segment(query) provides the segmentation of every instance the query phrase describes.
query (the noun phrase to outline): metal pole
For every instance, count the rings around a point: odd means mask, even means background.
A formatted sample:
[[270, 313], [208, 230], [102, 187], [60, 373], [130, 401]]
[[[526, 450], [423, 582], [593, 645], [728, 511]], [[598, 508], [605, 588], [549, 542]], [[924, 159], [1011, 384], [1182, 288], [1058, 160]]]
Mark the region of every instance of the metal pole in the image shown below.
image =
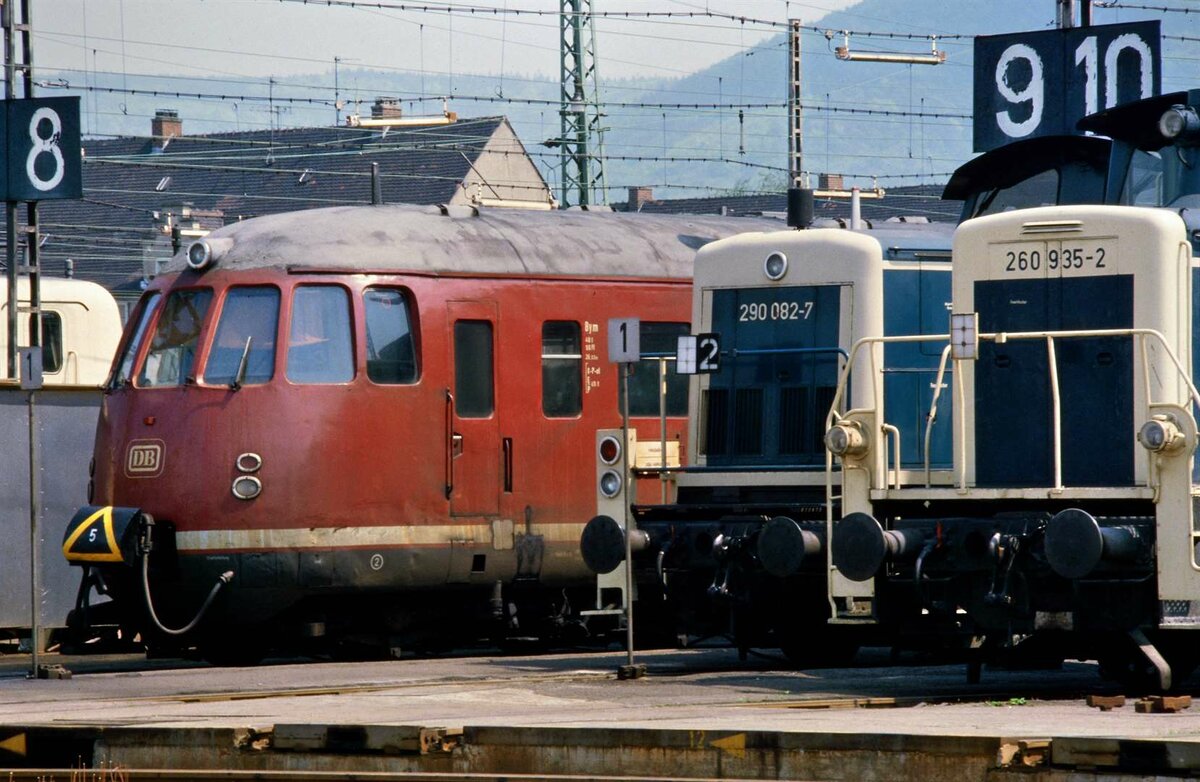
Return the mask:
[[[626, 587], [625, 594], [625, 614], [627, 629], [627, 663], [631, 671], [634, 664], [634, 638], [632, 605], [633, 601], [633, 577], [631, 535], [631, 523], [630, 502], [624, 502], [624, 510]], [[634, 482], [630, 463], [631, 457], [629, 453], [630, 407], [628, 386], [629, 380], [630, 364], [625, 361], [622, 365], [622, 382], [624, 395], [622, 412], [623, 420], [622, 426], [624, 443], [621, 451], [623, 455], [623, 473], [630, 485]], [[626, 490], [626, 499], [633, 487], [629, 485]]]
[[[31, 388], [28, 395], [30, 524], [31, 566], [31, 679], [38, 676], [41, 640], [40, 625], [41, 589], [40, 566], [40, 485], [38, 436], [36, 423], [35, 402], [36, 390]], [[42, 343], [41, 295], [40, 290], [40, 242], [37, 201], [27, 204], [26, 243], [28, 255], [29, 295], [29, 347], [38, 350]], [[31, 0], [21, 0], [22, 23], [20, 27], [22, 55], [24, 98], [29, 99], [34, 97]], [[7, 0], [6, 7], [12, 3]]]
[[1067, 29], [1075, 26], [1074, 18], [1075, 16], [1075, 0], [1057, 0], [1058, 6], [1058, 23], [1060, 29]]
[[802, 155], [802, 112], [801, 89], [801, 21], [793, 18], [790, 22], [789, 49], [790, 53], [789, 88], [789, 123], [790, 127], [789, 142], [789, 170], [791, 187], [800, 188], [807, 186], [806, 177], [803, 172]]
[[[18, 325], [17, 312], [18, 303], [17, 288], [17, 255], [16, 251], [17, 237], [16, 225], [17, 217], [17, 203], [9, 200], [6, 204], [6, 250], [5, 255], [7, 267], [8, 294], [7, 327], [7, 356], [8, 378], [15, 381], [18, 377], [17, 342], [17, 329]], [[4, 57], [5, 99], [12, 100], [15, 96], [15, 44], [13, 38], [14, 13], [11, 0], [5, 0], [0, 8], [0, 22], [3, 26], [4, 36]]]
[[661, 502], [665, 505], [668, 501], [667, 446], [667, 431], [666, 427], [667, 405], [667, 365], [668, 359], [664, 357], [658, 360], [659, 368], [660, 394], [660, 445], [661, 449], [660, 460]]
[[40, 640], [40, 623], [39, 619], [41, 598], [40, 579], [40, 488], [38, 440], [35, 413], [35, 399], [36, 391], [31, 389], [28, 396], [29, 478], [30, 505], [31, 587], [31, 666], [29, 678], [37, 678], [39, 666]]

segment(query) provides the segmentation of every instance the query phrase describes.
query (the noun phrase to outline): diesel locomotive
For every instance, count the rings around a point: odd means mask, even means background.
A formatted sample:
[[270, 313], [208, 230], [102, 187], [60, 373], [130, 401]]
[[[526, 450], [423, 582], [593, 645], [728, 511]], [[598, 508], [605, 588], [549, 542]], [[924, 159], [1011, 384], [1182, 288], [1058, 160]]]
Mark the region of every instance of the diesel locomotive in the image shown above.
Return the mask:
[[[1098, 659], [1103, 671], [1131, 685], [1165, 689], [1180, 682], [1200, 659], [1200, 524], [1196, 507], [1197, 383], [1197, 275], [1200, 268], [1200, 91], [1188, 91], [1142, 100], [1084, 118], [1078, 128], [1111, 139], [1106, 173], [1089, 202], [1001, 212], [966, 221], [954, 235], [951, 327], [941, 337], [877, 338], [857, 342], [840, 383], [881, 391], [867, 405], [832, 411], [825, 441], [840, 463], [840, 508], [828, 519], [827, 586], [831, 614], [839, 625], [933, 631], [949, 626], [974, 639], [979, 650], [971, 674], [978, 677], [979, 663], [999, 658]], [[946, 353], [943, 399], [953, 399], [952, 416], [930, 407], [929, 417], [948, 429], [954, 443], [950, 484], [893, 481], [885, 435], [894, 425], [906, 439], [922, 438], [887, 408], [885, 380], [871, 359], [895, 344], [936, 345]]]
[[[599, 574], [601, 602], [612, 607], [622, 600], [625, 506], [631, 504], [632, 540], [640, 613], [653, 617], [641, 623], [671, 628], [683, 636], [728, 636], [745, 653], [750, 646], [780, 647], [799, 665], [845, 662], [861, 642], [943, 646], [945, 638], [914, 638], [893, 626], [855, 622], [832, 624], [827, 590], [828, 512], [839, 513], [838, 473], [826, 478], [826, 450], [822, 438], [839, 375], [856, 340], [868, 336], [942, 333], [949, 315], [951, 226], [896, 222], [852, 230], [824, 227], [739, 235], [708, 246], [697, 255], [692, 321], [698, 332], [715, 334], [721, 350], [718, 371], [692, 379], [687, 467], [633, 471], [669, 480], [678, 493], [672, 503], [657, 489], [636, 498], [630, 492], [598, 497], [598, 512], [580, 541], [587, 561]], [[866, 405], [878, 394], [890, 420], [884, 434], [891, 485], [948, 485], [952, 482], [950, 420], [954, 399], [944, 391], [954, 374], [944, 368], [939, 382], [942, 347], [931, 343], [896, 341], [869, 358], [882, 376], [882, 387], [852, 383], [837, 401], [839, 411]], [[1102, 199], [1113, 142], [1108, 137], [1056, 135], [1015, 142], [962, 165], [949, 180], [943, 198], [963, 202], [960, 220], [1041, 204], [1094, 203]], [[598, 475], [620, 466], [598, 450]], [[620, 432], [601, 432], [601, 442], [619, 442]], [[951, 642], [962, 642], [960, 629], [949, 627]], [[793, 226], [809, 225], [797, 212]]]
[[[670, 480], [676, 497], [668, 503], [654, 484], [629, 485], [637, 492], [650, 487], [650, 495], [625, 492], [598, 499], [598, 514], [586, 527], [580, 544], [587, 562], [599, 575], [602, 603], [617, 604], [621, 595], [603, 596], [623, 584], [625, 506], [631, 503], [637, 607], [641, 625], [669, 626], [683, 636], [727, 636], [744, 653], [752, 646], [775, 646], [800, 663], [833, 660], [852, 654], [860, 639], [855, 627], [847, 634], [827, 625], [828, 605], [824, 597], [826, 524], [824, 423], [849, 346], [864, 336], [907, 330], [913, 322], [940, 330], [950, 297], [949, 253], [952, 224], [891, 223], [858, 230], [826, 227], [744, 234], [707, 245], [696, 256], [691, 319], [697, 332], [717, 335], [719, 371], [695, 375], [690, 388], [686, 465], [635, 469], [633, 473]], [[939, 354], [907, 345], [888, 351], [888, 412], [916, 428], [928, 406]], [[927, 448], [913, 441], [894, 441], [894, 468], [903, 472], [942, 471], [950, 462], [949, 437], [940, 432]], [[868, 404], [872, 388], [855, 386], [849, 400], [855, 406]], [[600, 432], [601, 442], [619, 440], [620, 432]], [[599, 472], [614, 464], [598, 452]]]
[[[129, 321], [108, 381], [96, 437], [90, 500], [67, 527], [62, 552], [85, 569], [74, 624], [115, 622], [153, 648], [196, 647], [213, 662], [253, 661], [271, 647], [303, 644], [437, 647], [484, 637], [541, 636], [564, 630], [595, 587], [577, 549], [582, 523], [591, 513], [594, 433], [621, 421], [618, 383], [606, 357], [605, 324], [611, 317], [641, 317], [644, 349], [653, 350], [688, 331], [691, 267], [696, 249], [715, 239], [773, 224], [770, 220], [391, 206], [313, 210], [258, 218], [225, 227], [186, 249], [149, 287]], [[657, 376], [643, 371], [629, 386], [634, 423], [659, 428]], [[669, 438], [684, 438], [684, 409], [666, 415]], [[109, 599], [93, 606], [93, 590]]]

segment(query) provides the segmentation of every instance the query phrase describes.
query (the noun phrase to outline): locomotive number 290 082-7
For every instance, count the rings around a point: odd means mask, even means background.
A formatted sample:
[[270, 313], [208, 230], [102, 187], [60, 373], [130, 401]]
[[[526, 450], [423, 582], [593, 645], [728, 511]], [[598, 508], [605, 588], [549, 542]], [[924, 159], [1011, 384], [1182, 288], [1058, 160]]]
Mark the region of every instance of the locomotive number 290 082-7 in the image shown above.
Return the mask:
[[805, 320], [810, 318], [815, 302], [778, 301], [780, 302], [752, 302], [739, 304], [739, 322]]

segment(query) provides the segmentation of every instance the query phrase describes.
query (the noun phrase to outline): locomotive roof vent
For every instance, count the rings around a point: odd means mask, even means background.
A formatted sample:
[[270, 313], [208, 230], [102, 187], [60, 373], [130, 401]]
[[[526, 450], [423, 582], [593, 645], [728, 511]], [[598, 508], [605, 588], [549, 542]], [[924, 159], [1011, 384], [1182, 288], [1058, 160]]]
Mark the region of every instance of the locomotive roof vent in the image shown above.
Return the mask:
[[192, 242], [188, 248], [186, 258], [187, 265], [196, 272], [201, 272], [215, 265], [219, 260], [232, 247], [232, 240], [228, 238], [205, 238]]

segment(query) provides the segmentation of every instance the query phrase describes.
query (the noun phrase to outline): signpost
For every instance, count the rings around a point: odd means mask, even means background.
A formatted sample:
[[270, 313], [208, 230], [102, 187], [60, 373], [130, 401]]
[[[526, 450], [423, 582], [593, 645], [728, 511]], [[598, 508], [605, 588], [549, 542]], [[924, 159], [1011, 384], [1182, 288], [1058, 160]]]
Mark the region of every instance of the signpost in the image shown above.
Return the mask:
[[1016, 33], [976, 37], [974, 49], [974, 151], [983, 152], [1016, 140], [1048, 135], [1071, 134], [1080, 118], [1125, 103], [1161, 94], [1161, 21], [1151, 21]]
[[[608, 349], [610, 362], [621, 364], [621, 378], [623, 394], [622, 415], [622, 430], [625, 446], [621, 448], [622, 460], [622, 473], [626, 480], [631, 480], [630, 457], [628, 445], [630, 412], [629, 383], [630, 365], [640, 361], [640, 320], [636, 318], [621, 318], [608, 320]], [[631, 523], [629, 503], [624, 502], [623, 524], [625, 544], [625, 614], [627, 629], [627, 663], [623, 670], [619, 671], [620, 678], [637, 678], [639, 674], [634, 662], [633, 601], [633, 573], [630, 528]]]

